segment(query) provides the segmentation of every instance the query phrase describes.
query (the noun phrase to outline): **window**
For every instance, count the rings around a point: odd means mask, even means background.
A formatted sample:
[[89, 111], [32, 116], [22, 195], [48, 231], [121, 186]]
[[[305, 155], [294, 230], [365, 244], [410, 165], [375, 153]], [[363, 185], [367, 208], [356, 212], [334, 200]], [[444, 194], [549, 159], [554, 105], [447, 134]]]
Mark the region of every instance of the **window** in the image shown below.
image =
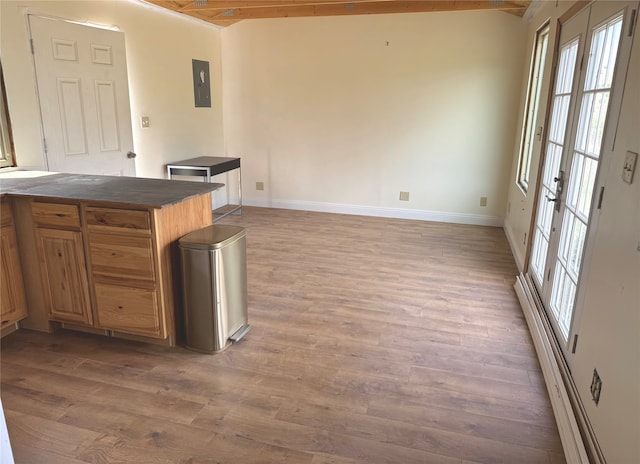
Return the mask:
[[15, 156], [9, 116], [3, 75], [1, 64], [0, 67], [0, 148], [0, 168], [3, 167], [14, 166]]
[[[523, 130], [519, 158], [517, 177], [517, 184], [526, 194], [529, 184], [531, 156], [533, 147], [534, 128], [537, 118], [542, 78], [544, 69], [549, 33], [549, 24], [546, 24], [536, 32], [536, 39], [528, 87], [527, 99], [523, 124]], [[541, 136], [541, 127], [535, 135]]]

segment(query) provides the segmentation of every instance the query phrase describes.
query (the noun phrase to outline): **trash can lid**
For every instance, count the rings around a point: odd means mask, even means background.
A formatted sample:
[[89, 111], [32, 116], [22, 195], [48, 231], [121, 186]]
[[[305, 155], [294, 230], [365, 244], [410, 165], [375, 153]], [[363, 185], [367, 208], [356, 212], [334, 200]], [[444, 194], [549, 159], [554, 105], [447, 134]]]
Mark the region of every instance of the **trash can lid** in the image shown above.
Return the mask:
[[192, 232], [179, 239], [179, 247], [183, 248], [209, 250], [218, 249], [246, 235], [245, 229], [239, 226], [227, 225], [212, 225]]

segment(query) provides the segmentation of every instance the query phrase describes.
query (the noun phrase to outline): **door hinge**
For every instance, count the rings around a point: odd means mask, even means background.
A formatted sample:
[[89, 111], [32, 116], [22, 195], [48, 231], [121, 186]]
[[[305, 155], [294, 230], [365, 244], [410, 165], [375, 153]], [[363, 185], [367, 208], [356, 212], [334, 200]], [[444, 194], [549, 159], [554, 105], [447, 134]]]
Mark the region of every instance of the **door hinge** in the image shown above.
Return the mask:
[[603, 185], [600, 190], [599, 198], [598, 202], [597, 209], [601, 209], [603, 200], [604, 192], [605, 188]]
[[578, 339], [578, 334], [575, 334], [572, 348], [572, 354], [575, 354], [576, 350], [577, 343]]
[[36, 54], [35, 53], [34, 42], [32, 38], [30, 40], [30, 47], [32, 55]]
[[582, 55], [579, 68], [579, 71], [582, 71], [583, 67], [584, 55]]
[[547, 281], [551, 280], [550, 279], [551, 268], [550, 270], [549, 268], [547, 276]]
[[637, 10], [633, 9], [631, 13], [630, 18], [630, 23], [628, 33], [628, 37], [632, 37], [635, 29], [635, 27], [637, 20]]
[[45, 154], [49, 153], [48, 152], [46, 138], [43, 138], [43, 145]]

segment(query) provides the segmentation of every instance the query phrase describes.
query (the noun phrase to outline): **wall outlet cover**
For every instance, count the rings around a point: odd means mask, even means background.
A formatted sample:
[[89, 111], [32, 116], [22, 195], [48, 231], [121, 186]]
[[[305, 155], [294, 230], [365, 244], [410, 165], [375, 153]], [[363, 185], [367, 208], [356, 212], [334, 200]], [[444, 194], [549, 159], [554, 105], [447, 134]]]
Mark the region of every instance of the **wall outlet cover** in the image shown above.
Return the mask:
[[409, 201], [409, 192], [400, 192], [399, 200], [402, 201]]
[[486, 196], [482, 196], [481, 198], [480, 196], [480, 205], [481, 207], [485, 207], [487, 206], [487, 202], [488, 200]]
[[264, 182], [256, 182], [256, 190], [260, 191], [264, 190]]

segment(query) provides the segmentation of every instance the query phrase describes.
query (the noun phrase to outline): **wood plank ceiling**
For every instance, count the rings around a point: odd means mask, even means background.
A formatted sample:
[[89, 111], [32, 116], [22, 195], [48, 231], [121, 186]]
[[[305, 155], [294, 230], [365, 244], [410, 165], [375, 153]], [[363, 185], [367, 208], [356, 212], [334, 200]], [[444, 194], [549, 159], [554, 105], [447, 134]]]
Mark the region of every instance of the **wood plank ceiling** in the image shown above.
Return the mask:
[[144, 0], [150, 3], [223, 27], [248, 19], [352, 15], [449, 11], [490, 10], [497, 10], [522, 16], [532, 0], [352, 0], [348, 1], [340, 0]]

